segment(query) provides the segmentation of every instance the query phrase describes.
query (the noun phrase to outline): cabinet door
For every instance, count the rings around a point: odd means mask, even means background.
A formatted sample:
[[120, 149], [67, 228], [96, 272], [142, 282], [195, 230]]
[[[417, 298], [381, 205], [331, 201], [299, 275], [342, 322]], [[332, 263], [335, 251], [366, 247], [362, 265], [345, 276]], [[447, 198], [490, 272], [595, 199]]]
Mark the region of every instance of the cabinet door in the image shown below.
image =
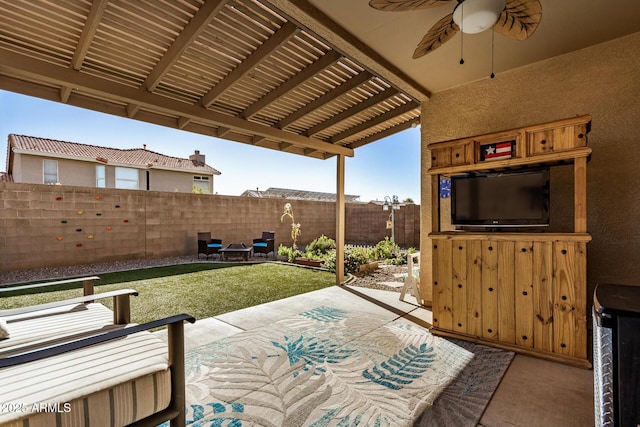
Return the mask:
[[586, 243], [556, 242], [553, 245], [553, 295], [554, 305], [553, 314], [554, 352], [560, 354], [582, 358], [586, 358]]
[[533, 278], [534, 330], [534, 345], [535, 349], [548, 352], [553, 352], [553, 297], [553, 293], [552, 280], [553, 276], [552, 255], [552, 242], [535, 242], [533, 252]]
[[527, 133], [527, 146], [529, 155], [535, 155], [567, 150], [586, 146], [586, 125], [574, 125]]
[[467, 333], [468, 328], [467, 319], [467, 241], [455, 240], [452, 244], [452, 314], [453, 330], [462, 333]]
[[434, 168], [442, 167], [446, 167], [451, 165], [451, 148], [441, 148], [437, 149], [431, 150], [431, 167]]
[[482, 337], [491, 340], [497, 340], [498, 336], [498, 257], [497, 242], [485, 241], [482, 241], [482, 275], [481, 279], [482, 293]]
[[474, 336], [483, 337], [482, 318], [482, 275], [483, 271], [482, 248], [482, 242], [477, 240], [467, 241], [467, 280], [466, 293], [467, 315], [467, 333]]
[[511, 241], [500, 241], [498, 244], [498, 338], [500, 342], [511, 344], [515, 344], [515, 300], [514, 296], [515, 288], [515, 261], [514, 254], [515, 242]]
[[534, 348], [534, 309], [533, 286], [533, 256], [534, 246], [532, 241], [519, 241], [515, 243], [515, 252], [514, 256], [515, 260], [515, 311], [516, 345], [523, 347], [530, 348]]
[[468, 150], [467, 147], [471, 144], [466, 144], [457, 146], [451, 148], [451, 165], [463, 165], [471, 163], [472, 159], [468, 154]]
[[434, 242], [432, 251], [433, 281], [433, 302], [432, 306], [433, 312], [433, 325], [444, 330], [452, 330], [453, 325], [453, 321], [451, 308], [453, 303], [451, 289], [452, 279], [451, 270], [452, 266], [451, 253], [451, 241], [447, 240], [440, 240]]

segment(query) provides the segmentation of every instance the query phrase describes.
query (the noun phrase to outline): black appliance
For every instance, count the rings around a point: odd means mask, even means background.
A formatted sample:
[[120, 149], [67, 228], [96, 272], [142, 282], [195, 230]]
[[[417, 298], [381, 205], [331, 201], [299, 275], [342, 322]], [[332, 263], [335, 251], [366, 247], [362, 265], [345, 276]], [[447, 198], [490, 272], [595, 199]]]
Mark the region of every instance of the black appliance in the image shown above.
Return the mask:
[[640, 286], [611, 284], [599, 284], [594, 291], [593, 321], [594, 325], [594, 401], [596, 426], [635, 427], [640, 426]]

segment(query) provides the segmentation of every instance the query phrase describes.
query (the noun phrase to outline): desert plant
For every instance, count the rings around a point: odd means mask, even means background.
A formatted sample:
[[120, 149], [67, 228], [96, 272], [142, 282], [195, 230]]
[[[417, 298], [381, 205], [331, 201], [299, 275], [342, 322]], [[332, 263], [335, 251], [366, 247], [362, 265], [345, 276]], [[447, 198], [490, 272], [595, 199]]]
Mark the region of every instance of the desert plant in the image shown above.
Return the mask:
[[281, 223], [287, 215], [291, 220], [291, 228], [292, 248], [294, 251], [297, 250], [297, 244], [296, 244], [298, 236], [301, 234], [301, 224], [295, 222], [292, 206], [290, 203], [286, 203], [284, 207], [284, 212], [281, 218]]

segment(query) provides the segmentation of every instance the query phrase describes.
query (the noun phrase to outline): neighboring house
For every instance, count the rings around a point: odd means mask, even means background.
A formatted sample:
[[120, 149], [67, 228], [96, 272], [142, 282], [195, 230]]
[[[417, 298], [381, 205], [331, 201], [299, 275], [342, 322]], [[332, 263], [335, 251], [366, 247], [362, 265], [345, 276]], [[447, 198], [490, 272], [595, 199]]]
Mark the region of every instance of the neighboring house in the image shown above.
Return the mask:
[[[242, 193], [240, 197], [252, 197], [275, 198], [298, 200], [307, 200], [333, 202], [336, 202], [336, 193], [331, 193], [319, 192], [300, 190], [277, 188], [270, 187], [263, 191], [258, 189], [254, 190], [247, 190]], [[345, 202], [350, 203], [360, 202], [359, 195], [345, 195]]]
[[117, 149], [20, 135], [10, 134], [8, 138], [7, 165], [7, 180], [19, 183], [54, 184], [103, 188], [115, 188], [141, 190], [189, 192], [196, 191], [212, 195], [214, 188], [214, 176], [222, 173], [205, 164], [205, 156], [197, 151], [187, 159], [166, 156], [143, 148], [129, 149]]

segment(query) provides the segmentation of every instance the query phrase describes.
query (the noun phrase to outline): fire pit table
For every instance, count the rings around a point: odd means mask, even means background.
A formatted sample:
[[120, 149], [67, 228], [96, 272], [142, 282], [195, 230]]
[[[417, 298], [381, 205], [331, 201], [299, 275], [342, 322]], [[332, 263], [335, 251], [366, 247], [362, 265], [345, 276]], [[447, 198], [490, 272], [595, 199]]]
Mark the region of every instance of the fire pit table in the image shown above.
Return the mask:
[[248, 261], [250, 255], [253, 249], [252, 245], [248, 247], [243, 244], [245, 243], [232, 243], [224, 248], [219, 249], [218, 251], [221, 255], [222, 261], [230, 257], [241, 257]]

